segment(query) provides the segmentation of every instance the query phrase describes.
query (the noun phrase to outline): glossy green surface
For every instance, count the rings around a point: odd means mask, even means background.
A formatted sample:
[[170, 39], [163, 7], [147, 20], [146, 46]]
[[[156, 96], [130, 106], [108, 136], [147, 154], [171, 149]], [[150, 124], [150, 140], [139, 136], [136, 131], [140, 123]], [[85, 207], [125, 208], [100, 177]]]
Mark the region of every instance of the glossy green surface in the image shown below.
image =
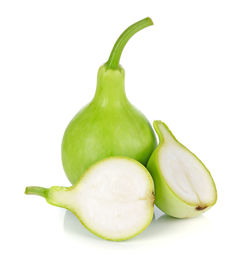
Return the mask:
[[[68, 178], [72, 184], [75, 184], [86, 169], [94, 163], [104, 158], [111, 156], [126, 156], [135, 159], [144, 165], [146, 165], [149, 158], [156, 145], [156, 139], [152, 127], [143, 114], [136, 109], [127, 99], [124, 88], [124, 71], [119, 64], [120, 56], [125, 45], [132, 35], [147, 26], [152, 25], [151, 18], [146, 18], [129, 27], [120, 37], [117, 41], [112, 51], [109, 59], [107, 63], [100, 67], [98, 72], [96, 93], [92, 101], [77, 114], [69, 124], [64, 134], [62, 145], [62, 160], [64, 169]], [[138, 88], [143, 88], [139, 85]]]
[[[216, 188], [214, 182], [210, 173], [203, 163], [191, 152], [183, 145], [177, 141], [177, 140], [169, 129], [166, 124], [160, 121], [154, 121], [154, 127], [159, 137], [159, 144], [155, 150], [152, 154], [148, 162], [147, 167], [149, 171], [153, 178], [155, 186], [155, 204], [164, 212], [170, 216], [178, 218], [186, 218], [193, 217], [197, 216], [206, 211], [210, 208], [216, 203], [217, 197]], [[177, 145], [182, 147], [195, 157], [199, 163], [203, 166], [206, 171], [211, 178], [216, 194], [212, 203], [208, 205], [203, 209], [198, 205], [187, 202], [173, 191], [169, 185], [164, 177], [163, 170], [160, 168], [159, 155], [162, 147], [167, 146], [168, 141], [159, 127], [159, 125], [163, 125], [167, 133], [177, 144]]]

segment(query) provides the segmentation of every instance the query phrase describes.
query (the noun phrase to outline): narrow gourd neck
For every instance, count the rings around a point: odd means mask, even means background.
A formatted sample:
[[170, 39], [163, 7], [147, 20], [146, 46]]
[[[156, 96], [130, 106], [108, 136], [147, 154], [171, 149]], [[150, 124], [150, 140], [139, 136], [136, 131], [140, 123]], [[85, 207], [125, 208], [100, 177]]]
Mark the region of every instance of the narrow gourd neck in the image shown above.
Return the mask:
[[116, 42], [112, 50], [109, 58], [107, 62], [102, 66], [100, 68], [98, 72], [96, 93], [92, 102], [95, 104], [101, 104], [101, 106], [112, 105], [119, 105], [123, 104], [127, 102], [124, 86], [124, 82], [125, 74], [123, 68], [119, 64], [120, 58], [123, 50], [126, 44], [131, 37], [137, 32], [148, 26], [153, 25], [152, 20], [148, 17], [135, 23], [126, 29], [120, 36]]
[[119, 105], [124, 104], [127, 100], [125, 92], [124, 82], [125, 78], [125, 74], [124, 70], [120, 67], [116, 70], [109, 69], [106, 65], [102, 65], [104, 66], [101, 66], [98, 72], [97, 81], [97, 86], [96, 91], [93, 102], [98, 104], [102, 106], [106, 106]]
[[178, 142], [177, 140], [168, 127], [165, 123], [159, 120], [157, 120], [153, 122], [153, 125], [157, 134], [158, 134], [159, 139], [159, 143], [161, 144], [163, 143], [168, 144], [176, 142]]
[[125, 46], [128, 41], [134, 34], [148, 26], [153, 25], [152, 19], [148, 17], [146, 18], [141, 20], [133, 24], [124, 31], [120, 36], [116, 42], [112, 50], [109, 58], [106, 64], [107, 68], [115, 70], [119, 69], [119, 63], [122, 52]]

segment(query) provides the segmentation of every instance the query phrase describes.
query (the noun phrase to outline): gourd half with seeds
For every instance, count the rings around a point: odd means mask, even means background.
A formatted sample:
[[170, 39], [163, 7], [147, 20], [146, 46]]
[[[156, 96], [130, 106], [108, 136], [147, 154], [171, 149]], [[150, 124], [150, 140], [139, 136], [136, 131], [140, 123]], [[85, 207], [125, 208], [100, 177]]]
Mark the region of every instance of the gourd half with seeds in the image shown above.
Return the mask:
[[180, 218], [194, 217], [204, 212], [216, 203], [217, 195], [215, 184], [210, 173], [203, 163], [191, 152], [187, 148], [177, 141], [167, 126], [161, 121], [154, 121], [154, 127], [159, 137], [159, 145], [150, 157], [147, 167], [153, 178], [155, 185], [155, 194], [156, 198], [155, 203], [162, 211], [173, 217]]
[[145, 167], [138, 162], [132, 159], [123, 157], [112, 157], [103, 160], [95, 164], [87, 170], [76, 184], [68, 188], [55, 186], [48, 189], [40, 187], [27, 187], [25, 193], [39, 195], [45, 197], [48, 203], [56, 206], [65, 208], [74, 213], [86, 228], [98, 236], [108, 240], [119, 241], [131, 238], [143, 231], [150, 223], [153, 217], [154, 195], [154, 184], [151, 176]]

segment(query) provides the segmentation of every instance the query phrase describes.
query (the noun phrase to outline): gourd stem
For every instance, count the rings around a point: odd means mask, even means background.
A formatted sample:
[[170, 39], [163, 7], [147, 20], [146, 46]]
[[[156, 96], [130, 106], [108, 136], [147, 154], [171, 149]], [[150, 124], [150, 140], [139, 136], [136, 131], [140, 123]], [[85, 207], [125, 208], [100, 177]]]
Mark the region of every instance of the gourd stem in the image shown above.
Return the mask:
[[131, 37], [137, 32], [151, 25], [153, 25], [152, 19], [148, 17], [146, 18], [141, 20], [133, 24], [124, 31], [120, 36], [116, 42], [112, 50], [109, 58], [106, 64], [107, 67], [111, 69], [118, 69], [119, 65], [120, 58], [123, 50], [126, 44]]
[[48, 189], [42, 187], [36, 186], [28, 186], [30, 187], [26, 187], [25, 192], [25, 194], [29, 194], [38, 195], [46, 198], [46, 197], [48, 193]]

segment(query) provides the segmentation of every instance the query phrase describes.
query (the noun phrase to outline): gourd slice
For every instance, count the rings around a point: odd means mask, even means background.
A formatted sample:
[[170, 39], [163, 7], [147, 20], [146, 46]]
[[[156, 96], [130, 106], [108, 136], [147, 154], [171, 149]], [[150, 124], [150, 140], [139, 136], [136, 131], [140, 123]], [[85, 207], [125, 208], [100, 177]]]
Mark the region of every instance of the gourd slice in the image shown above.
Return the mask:
[[154, 127], [159, 137], [159, 145], [150, 157], [147, 167], [151, 174], [155, 183], [156, 205], [164, 212], [171, 216], [179, 218], [194, 217], [204, 212], [216, 203], [217, 197], [216, 187], [214, 182], [210, 173], [203, 163], [191, 152], [177, 140], [166, 125], [160, 121], [154, 121]]
[[28, 194], [34, 194], [42, 196], [46, 198], [47, 202], [53, 205], [65, 208], [74, 213], [85, 227], [96, 235], [106, 239], [116, 241], [128, 239], [140, 233], [148, 226], [151, 221], [153, 216], [154, 194], [154, 187], [152, 178], [145, 167], [138, 162], [132, 159], [120, 157], [113, 157], [101, 161], [92, 166], [83, 174], [78, 183], [73, 186], [68, 188], [55, 186], [48, 189], [37, 187], [27, 187], [25, 193]]

